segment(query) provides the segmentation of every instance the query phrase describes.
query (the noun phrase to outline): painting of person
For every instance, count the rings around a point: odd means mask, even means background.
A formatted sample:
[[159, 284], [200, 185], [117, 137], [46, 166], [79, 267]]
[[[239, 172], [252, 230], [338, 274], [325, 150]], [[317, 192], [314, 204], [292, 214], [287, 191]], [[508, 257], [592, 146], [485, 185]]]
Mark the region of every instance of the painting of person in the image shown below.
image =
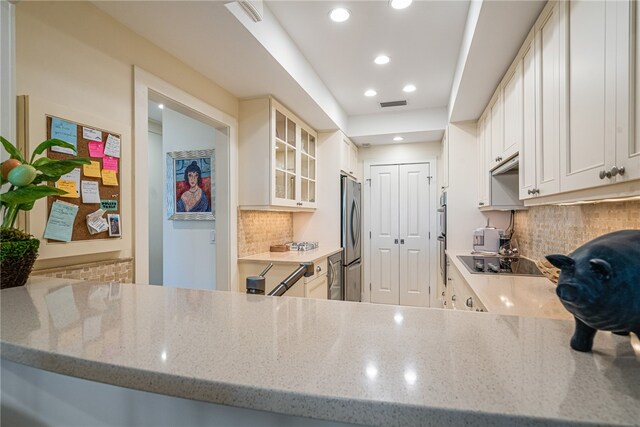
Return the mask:
[[198, 159], [176, 160], [176, 178], [180, 177], [181, 180], [176, 179], [176, 212], [211, 212], [210, 177], [210, 166], [207, 158]]

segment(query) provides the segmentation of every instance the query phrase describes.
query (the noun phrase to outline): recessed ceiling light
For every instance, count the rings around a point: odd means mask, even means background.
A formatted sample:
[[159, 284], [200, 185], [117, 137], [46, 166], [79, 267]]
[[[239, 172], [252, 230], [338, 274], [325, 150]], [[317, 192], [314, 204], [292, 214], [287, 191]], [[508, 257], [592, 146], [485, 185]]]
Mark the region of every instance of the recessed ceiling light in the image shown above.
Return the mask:
[[403, 141], [404, 139], [404, 138], [400, 136], [397, 136], [393, 138], [393, 141], [400, 142], [398, 141]]
[[375, 63], [379, 65], [383, 65], [389, 63], [390, 59], [387, 55], [378, 55], [374, 60]]
[[416, 90], [416, 86], [412, 84], [408, 84], [404, 86], [403, 91], [406, 92], [414, 92]]
[[413, 0], [390, 0], [390, 6], [395, 9], [402, 9], [406, 8], [411, 5], [411, 4]]
[[372, 97], [377, 95], [377, 92], [375, 90], [371, 89], [369, 89], [363, 94], [368, 97]]
[[350, 12], [348, 9], [342, 8], [336, 8], [331, 11], [329, 15], [331, 19], [335, 22], [343, 22], [349, 19], [350, 17]]
[[161, 109], [165, 108], [164, 107], [164, 105], [162, 104], [158, 104], [158, 108]]

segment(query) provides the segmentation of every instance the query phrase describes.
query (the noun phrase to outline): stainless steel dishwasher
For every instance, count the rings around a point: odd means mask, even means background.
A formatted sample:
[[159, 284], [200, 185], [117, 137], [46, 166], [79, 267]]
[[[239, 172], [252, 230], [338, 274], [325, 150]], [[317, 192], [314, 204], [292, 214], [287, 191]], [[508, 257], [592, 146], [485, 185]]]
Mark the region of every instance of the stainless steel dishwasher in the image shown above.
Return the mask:
[[328, 270], [327, 275], [328, 287], [328, 299], [333, 300], [344, 300], [343, 270], [342, 269], [342, 250], [328, 258]]

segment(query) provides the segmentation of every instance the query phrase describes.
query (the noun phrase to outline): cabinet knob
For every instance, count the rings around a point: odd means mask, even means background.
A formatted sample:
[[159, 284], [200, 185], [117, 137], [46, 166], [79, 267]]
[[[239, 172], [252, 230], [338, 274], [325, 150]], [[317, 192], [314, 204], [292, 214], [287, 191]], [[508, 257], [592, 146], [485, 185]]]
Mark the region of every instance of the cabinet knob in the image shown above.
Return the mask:
[[472, 297], [469, 297], [466, 301], [466, 306], [470, 308], [474, 307], [473, 306], [473, 301]]
[[527, 192], [527, 194], [532, 195], [533, 193], [533, 192], [530, 188]]
[[625, 172], [625, 168], [623, 167], [617, 168], [619, 167], [614, 166], [610, 171], [611, 176], [615, 176], [619, 174], [619, 175], [623, 176]]
[[479, 206], [484, 206], [484, 202], [479, 202]]
[[456, 301], [456, 295], [452, 295], [451, 299], [452, 301]]
[[601, 180], [605, 178], [610, 178], [612, 177], [612, 173], [610, 171], [602, 170], [599, 173], [599, 177]]
[[400, 239], [400, 244], [405, 244], [405, 243], [404, 239]]
[[445, 295], [445, 291], [443, 291], [442, 294], [443, 298]]
[[322, 270], [321, 266], [317, 266], [316, 269], [317, 272], [321, 272]]
[[398, 239], [394, 239], [394, 244], [398, 244]]

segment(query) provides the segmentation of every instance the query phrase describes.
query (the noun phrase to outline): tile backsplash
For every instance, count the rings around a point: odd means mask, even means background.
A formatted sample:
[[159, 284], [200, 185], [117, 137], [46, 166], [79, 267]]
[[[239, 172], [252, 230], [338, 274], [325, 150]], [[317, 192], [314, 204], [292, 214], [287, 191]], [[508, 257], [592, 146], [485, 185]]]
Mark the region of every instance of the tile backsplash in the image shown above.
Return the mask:
[[264, 252], [268, 252], [271, 245], [287, 243], [293, 240], [293, 214], [289, 212], [245, 211], [240, 210], [238, 213], [238, 256], [242, 257]]
[[518, 211], [515, 216], [515, 235], [522, 255], [535, 260], [542, 259], [545, 255], [555, 253], [568, 254], [581, 245], [601, 235], [611, 232], [624, 229], [640, 229], [640, 201], [627, 201], [629, 202], [600, 203], [566, 206], [545, 206], [533, 207], [526, 211]]

